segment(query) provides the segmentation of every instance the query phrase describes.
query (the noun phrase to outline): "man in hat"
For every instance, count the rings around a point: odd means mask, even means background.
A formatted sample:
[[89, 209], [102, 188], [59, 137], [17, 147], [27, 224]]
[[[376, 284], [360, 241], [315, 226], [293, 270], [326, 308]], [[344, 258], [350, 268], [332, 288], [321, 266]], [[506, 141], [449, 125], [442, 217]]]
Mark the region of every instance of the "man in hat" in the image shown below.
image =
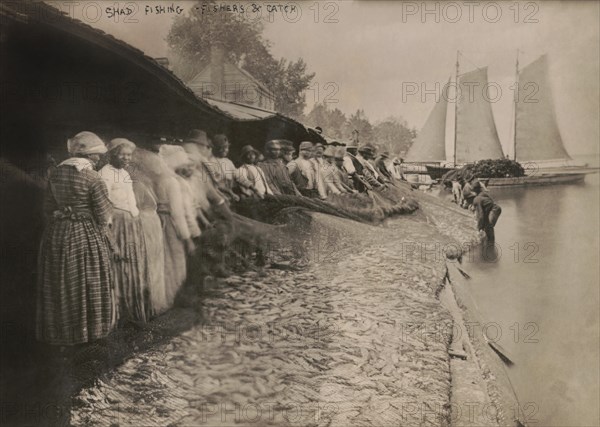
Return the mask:
[[234, 180], [235, 182], [234, 176], [236, 169], [232, 161], [227, 156], [229, 152], [230, 144], [226, 135], [222, 134], [217, 134], [212, 138], [213, 142], [213, 156], [210, 160], [212, 170], [213, 170], [217, 185], [220, 191], [233, 201], [239, 201], [239, 197], [233, 192]]
[[241, 155], [242, 165], [238, 170], [238, 174], [240, 179], [249, 181], [252, 184], [251, 187], [241, 187], [242, 194], [248, 197], [255, 195], [262, 199], [266, 195], [274, 195], [268, 185], [266, 177], [262, 169], [256, 166], [257, 159], [259, 153], [251, 145], [242, 146]]
[[[207, 223], [206, 219], [203, 218], [203, 214], [206, 214], [222, 224], [227, 224], [231, 222], [231, 213], [228, 206], [225, 202], [226, 197], [218, 190], [216, 179], [213, 168], [215, 163], [211, 164], [207, 157], [212, 155], [212, 144], [203, 130], [193, 129], [182, 145], [192, 163], [195, 167], [190, 177], [188, 178], [197, 199], [195, 202], [198, 216], [202, 223]], [[206, 202], [210, 205], [210, 209], [203, 207], [200, 198], [204, 198]], [[214, 229], [215, 222], [211, 223]]]
[[375, 157], [376, 149], [372, 144], [368, 144], [361, 146], [358, 150], [358, 154], [356, 157], [357, 161], [361, 164], [362, 168], [361, 174], [364, 178], [372, 187], [377, 188], [385, 186], [385, 180], [383, 180], [370, 162], [371, 159], [372, 161]]
[[232, 201], [239, 201], [239, 197], [233, 191], [234, 187], [240, 189], [243, 193], [243, 190], [249, 190], [254, 192], [253, 183], [238, 173], [238, 170], [233, 163], [228, 157], [230, 146], [227, 136], [223, 134], [218, 134], [213, 137], [214, 142], [214, 146], [213, 150], [215, 159], [219, 166], [217, 176], [219, 180], [219, 188], [223, 188], [222, 192], [226, 193]]
[[301, 194], [295, 186], [286, 167], [281, 158], [281, 146], [278, 140], [269, 140], [264, 147], [264, 153], [265, 159], [257, 164], [262, 169], [267, 180], [268, 185], [274, 195], [295, 195], [300, 196]]
[[388, 167], [386, 163], [389, 159], [389, 152], [382, 152], [374, 161], [376, 171], [387, 179], [391, 181], [393, 177], [392, 172]]
[[343, 160], [343, 168], [352, 180], [354, 188], [360, 192], [364, 192], [368, 190], [372, 190], [373, 186], [362, 176], [363, 167], [356, 157], [358, 148], [357, 139], [358, 131], [353, 131], [353, 139], [346, 147]]
[[346, 152], [345, 147], [338, 147], [335, 151], [333, 161], [337, 169], [337, 175], [342, 187], [348, 192], [355, 193], [352, 182], [349, 178], [349, 174], [344, 167], [344, 163], [346, 156]]
[[325, 177], [326, 173], [325, 168], [325, 159], [323, 158], [324, 154], [325, 146], [321, 143], [316, 143], [314, 146], [312, 159], [310, 159], [316, 172], [316, 188], [321, 199], [327, 198], [327, 184], [325, 181]]
[[294, 146], [292, 142], [288, 140], [280, 140], [281, 148], [281, 157], [283, 161], [286, 165], [294, 159], [295, 150]]
[[315, 166], [311, 161], [313, 150], [313, 144], [307, 140], [300, 143], [299, 150], [299, 157], [286, 164], [291, 177], [296, 187], [303, 196], [316, 198], [320, 196], [318, 191], [316, 182], [317, 176]]
[[213, 157], [212, 152], [213, 145], [205, 132], [198, 129], [193, 129], [183, 143], [182, 146], [188, 154], [190, 158], [196, 165], [201, 178], [206, 181], [210, 181], [216, 188], [218, 185], [214, 162], [210, 163]]
[[[341, 194], [351, 192], [349, 188], [343, 184], [343, 178], [339, 175], [344, 175], [338, 168], [335, 162], [335, 157], [337, 148], [340, 144], [335, 141], [326, 146], [323, 154], [324, 164], [322, 171], [327, 192], [327, 194]], [[343, 162], [343, 153], [341, 157]]]
[[494, 228], [501, 213], [501, 209], [499, 205], [496, 204], [479, 181], [473, 183], [471, 189], [476, 195], [473, 201], [476, 213], [478, 232], [485, 232], [488, 243], [493, 243], [495, 240], [495, 235]]

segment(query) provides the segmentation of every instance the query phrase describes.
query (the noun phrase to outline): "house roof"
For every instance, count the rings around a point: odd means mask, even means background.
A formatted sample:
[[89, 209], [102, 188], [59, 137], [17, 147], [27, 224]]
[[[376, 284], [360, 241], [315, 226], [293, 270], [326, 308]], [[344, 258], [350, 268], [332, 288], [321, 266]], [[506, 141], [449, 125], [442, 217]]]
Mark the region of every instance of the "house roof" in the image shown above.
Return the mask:
[[234, 64], [231, 64], [235, 67], [246, 76], [254, 82], [262, 89], [270, 95], [274, 97], [274, 94], [263, 84], [259, 81], [247, 71], [244, 69]]
[[277, 112], [262, 109], [243, 104], [235, 103], [224, 101], [214, 100], [207, 97], [206, 101], [213, 106], [225, 114], [236, 120], [260, 120], [277, 116]]
[[173, 73], [151, 57], [147, 56], [144, 52], [113, 36], [103, 31], [71, 17], [66, 13], [44, 2], [12, 2], [8, 3], [0, 2], [0, 15], [27, 24], [31, 23], [47, 25], [57, 30], [65, 32], [94, 44], [100, 48], [109, 50], [114, 53], [119, 55], [141, 67], [156, 77], [171, 90], [174, 94], [210, 114], [219, 113], [202, 98], [198, 98], [190, 88]]
[[[244, 122], [249, 124], [253, 121], [275, 120], [279, 122], [307, 132], [318, 140], [325, 140], [313, 131], [308, 130], [305, 125], [295, 120], [276, 112], [240, 104], [203, 98], [198, 96], [181, 80], [173, 73], [151, 57], [147, 56], [144, 52], [113, 36], [103, 31], [71, 17], [65, 13], [48, 4], [41, 2], [14, 2], [8, 3], [0, 2], [0, 16], [4, 19], [21, 23], [48, 26], [54, 31], [65, 33], [70, 37], [76, 37], [122, 58], [150, 74], [160, 82], [166, 90], [176, 98], [185, 102], [194, 110], [216, 119], [237, 122]], [[242, 73], [253, 80], [262, 88], [272, 94], [272, 93], [246, 71], [236, 66]]]

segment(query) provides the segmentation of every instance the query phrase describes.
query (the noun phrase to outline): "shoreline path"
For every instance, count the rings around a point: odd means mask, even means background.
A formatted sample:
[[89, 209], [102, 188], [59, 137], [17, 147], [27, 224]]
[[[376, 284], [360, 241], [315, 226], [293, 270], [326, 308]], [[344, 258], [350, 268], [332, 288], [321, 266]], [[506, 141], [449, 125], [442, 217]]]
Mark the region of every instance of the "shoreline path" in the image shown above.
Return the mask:
[[202, 320], [191, 329], [152, 349], [134, 354], [119, 367], [97, 380], [94, 386], [82, 389], [75, 398], [70, 421], [76, 425], [162, 426], [267, 425], [378, 425], [448, 425], [451, 389], [450, 362], [447, 349], [451, 338], [452, 318], [438, 298], [446, 273], [444, 247], [453, 241], [434, 227], [450, 219], [434, 205], [425, 202], [420, 213], [391, 220], [383, 227], [375, 227], [318, 214], [312, 215], [311, 234], [326, 242], [311, 244], [314, 255], [306, 268], [300, 271], [270, 270], [261, 278], [254, 272], [214, 282], [196, 309], [202, 312]]

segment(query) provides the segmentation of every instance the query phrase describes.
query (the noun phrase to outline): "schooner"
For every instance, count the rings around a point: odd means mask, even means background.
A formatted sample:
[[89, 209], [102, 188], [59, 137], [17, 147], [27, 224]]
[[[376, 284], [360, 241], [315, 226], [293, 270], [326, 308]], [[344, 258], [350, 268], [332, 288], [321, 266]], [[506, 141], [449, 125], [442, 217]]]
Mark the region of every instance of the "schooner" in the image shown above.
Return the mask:
[[[489, 88], [487, 67], [459, 74], [460, 51], [457, 56], [455, 86], [456, 90], [454, 124], [453, 150], [450, 156], [446, 155], [446, 128], [450, 80], [444, 86], [441, 96], [407, 154], [406, 162], [424, 165], [432, 179], [439, 179], [446, 171], [485, 159], [500, 159], [505, 157], [494, 120], [490, 99], [481, 88]], [[490, 178], [489, 186], [539, 184], [581, 181], [586, 173], [597, 171], [583, 170], [588, 165], [575, 163], [565, 149], [557, 123], [548, 72], [547, 56], [543, 55], [519, 71], [517, 53], [517, 90], [514, 101], [513, 148], [513, 159], [526, 165], [530, 174], [524, 177], [512, 178]]]

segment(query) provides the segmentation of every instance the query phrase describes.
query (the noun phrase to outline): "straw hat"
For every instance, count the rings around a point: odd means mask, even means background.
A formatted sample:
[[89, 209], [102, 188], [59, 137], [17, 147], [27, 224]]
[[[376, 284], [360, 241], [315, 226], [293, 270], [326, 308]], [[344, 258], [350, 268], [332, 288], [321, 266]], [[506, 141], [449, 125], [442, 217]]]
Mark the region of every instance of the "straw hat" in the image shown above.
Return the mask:
[[307, 150], [311, 150], [314, 148], [313, 144], [309, 141], [304, 141], [300, 143], [299, 147], [299, 151]]
[[371, 154], [373, 154], [376, 152], [376, 148], [372, 145], [370, 144], [366, 144], [364, 145], [357, 150], [360, 152], [367, 152]]

